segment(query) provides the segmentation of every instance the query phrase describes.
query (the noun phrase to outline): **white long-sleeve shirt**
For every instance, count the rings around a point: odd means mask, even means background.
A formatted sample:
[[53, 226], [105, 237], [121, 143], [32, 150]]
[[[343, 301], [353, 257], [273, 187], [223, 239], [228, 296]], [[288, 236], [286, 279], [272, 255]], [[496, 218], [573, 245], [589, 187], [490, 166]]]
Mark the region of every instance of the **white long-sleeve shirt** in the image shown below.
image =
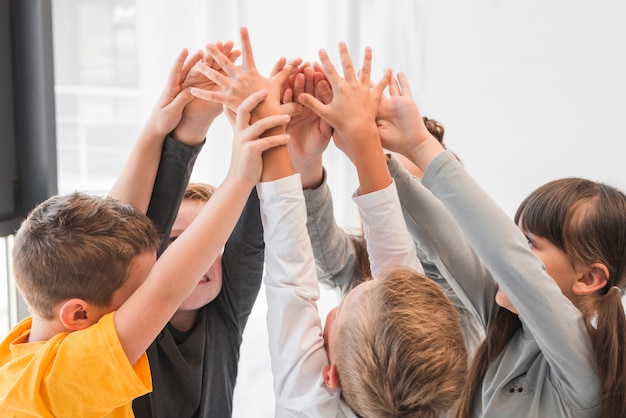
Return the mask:
[[[329, 362], [323, 339], [323, 327], [317, 307], [319, 292], [315, 263], [306, 225], [306, 209], [299, 174], [275, 181], [258, 184], [257, 189], [261, 204], [261, 210], [266, 246], [266, 275], [265, 280], [268, 309], [267, 317], [271, 364], [273, 374], [277, 417], [305, 416], [310, 417], [357, 417], [341, 398], [339, 391], [331, 391], [324, 384], [322, 370]], [[373, 276], [387, 265], [407, 266], [423, 272], [416, 255], [414, 243], [406, 228], [394, 182], [385, 189], [353, 198], [359, 209], [367, 242]]]

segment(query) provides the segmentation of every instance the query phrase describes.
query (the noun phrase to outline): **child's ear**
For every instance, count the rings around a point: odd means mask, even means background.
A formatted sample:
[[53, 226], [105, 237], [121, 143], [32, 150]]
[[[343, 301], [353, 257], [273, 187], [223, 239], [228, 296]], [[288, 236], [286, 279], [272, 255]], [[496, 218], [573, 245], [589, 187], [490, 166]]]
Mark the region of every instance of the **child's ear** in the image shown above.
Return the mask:
[[331, 389], [335, 389], [339, 387], [340, 383], [339, 378], [335, 364], [330, 363], [330, 364], [325, 365], [322, 372], [324, 380], [326, 386]]
[[582, 275], [573, 283], [573, 293], [579, 296], [584, 296], [592, 294], [606, 286], [608, 282], [609, 276], [608, 268], [604, 264], [598, 263], [594, 263], [582, 272]]
[[73, 331], [86, 328], [92, 324], [92, 320], [88, 314], [88, 310], [89, 304], [82, 299], [74, 298], [66, 301], [61, 304], [59, 312], [59, 317], [64, 327], [65, 327]]

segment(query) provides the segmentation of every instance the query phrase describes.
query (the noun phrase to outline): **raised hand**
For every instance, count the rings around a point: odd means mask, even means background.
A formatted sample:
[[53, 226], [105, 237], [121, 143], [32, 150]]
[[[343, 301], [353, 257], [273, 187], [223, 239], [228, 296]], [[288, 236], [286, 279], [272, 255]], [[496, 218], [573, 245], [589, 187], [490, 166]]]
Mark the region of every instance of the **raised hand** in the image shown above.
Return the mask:
[[[370, 78], [371, 68], [372, 52], [370, 48], [366, 48], [363, 65], [358, 78], [356, 74], [346, 44], [342, 42], [338, 45], [343, 68], [344, 78], [339, 75], [325, 51], [320, 49], [319, 56], [324, 72], [332, 90], [333, 97], [329, 104], [325, 104], [308, 93], [299, 94], [298, 101], [312, 110], [331, 125], [339, 135], [335, 135], [335, 144], [350, 157], [352, 156], [352, 142], [374, 137], [378, 141], [378, 132], [372, 133], [376, 126], [375, 120], [380, 99], [385, 88], [389, 82], [390, 72], [386, 71], [382, 79], [373, 86]], [[348, 140], [344, 143], [338, 142], [338, 138]]]
[[[204, 100], [195, 97], [185, 108], [180, 122], [173, 131], [172, 136], [179, 141], [190, 144], [197, 144], [203, 141], [210, 126], [217, 116], [221, 113], [223, 108], [221, 103]], [[216, 65], [213, 59], [209, 54], [199, 50], [189, 61], [192, 65], [188, 70], [182, 82], [181, 88], [185, 89], [193, 87], [202, 89], [208, 91], [215, 91], [222, 88], [203, 74], [199, 68], [202, 65], [206, 65], [219, 71], [220, 67]], [[241, 53], [239, 50], [233, 50], [234, 44], [231, 40], [223, 44], [219, 42], [215, 44], [216, 48], [231, 62], [235, 62]]]
[[[405, 73], [399, 72], [397, 78], [392, 78], [389, 87], [389, 97], [382, 96], [378, 109], [377, 120], [380, 137], [383, 147], [389, 150], [402, 154], [423, 170], [425, 170], [423, 158], [425, 153], [440, 153], [444, 148], [428, 130], [412, 96], [409, 83]], [[431, 155], [428, 160], [432, 159]]]
[[277, 146], [287, 144], [289, 136], [284, 133], [259, 138], [263, 133], [276, 127], [286, 125], [289, 121], [289, 115], [277, 114], [262, 118], [254, 122], [251, 121], [251, 112], [268, 97], [267, 91], [262, 90], [252, 94], [241, 103], [237, 110], [234, 128], [234, 137], [231, 163], [228, 176], [243, 177], [255, 184], [259, 181], [263, 169], [262, 155], [264, 151]]
[[[314, 96], [323, 103], [328, 103], [332, 97], [332, 92], [328, 95], [330, 88], [322, 73], [305, 63], [292, 78], [292, 86], [286, 89], [283, 95], [283, 107], [293, 105], [299, 108], [297, 112], [290, 113], [292, 117], [287, 127], [287, 132], [290, 136], [289, 153], [294, 170], [300, 174], [303, 188], [315, 187], [320, 184], [323, 178], [322, 154], [329, 144], [332, 133], [332, 127], [309, 108], [294, 101], [303, 92]], [[322, 97], [325, 92], [326, 97]]]
[[359, 179], [360, 193], [365, 194], [387, 187], [391, 182], [382, 148], [376, 123], [376, 116], [380, 99], [391, 75], [390, 70], [386, 70], [384, 76], [377, 84], [373, 85], [370, 78], [372, 54], [371, 48], [366, 48], [362, 67], [357, 78], [346, 44], [342, 42], [338, 45], [343, 68], [344, 78], [339, 75], [324, 50], [319, 53], [321, 64], [332, 91], [332, 99], [327, 105], [308, 93], [299, 94], [298, 101], [311, 109], [333, 127], [335, 144], [350, 158], [356, 167]]
[[273, 106], [266, 114], [273, 114], [280, 113], [280, 98], [283, 87], [296, 67], [289, 64], [285, 64], [286, 60], [282, 57], [278, 63], [283, 63], [281, 68], [272, 76], [268, 78], [261, 75], [257, 70], [247, 28], [243, 27], [240, 31], [242, 47], [242, 66], [237, 66], [232, 62], [213, 44], [207, 44], [207, 51], [222, 71], [219, 71], [212, 67], [200, 64], [199, 68], [202, 73], [221, 87], [221, 91], [209, 91], [193, 88], [191, 93], [198, 97], [207, 100], [221, 103], [232, 111], [236, 111], [239, 104], [253, 93], [261, 89], [268, 91], [268, 99], [262, 102], [262, 107]]
[[[264, 117], [281, 113], [280, 102], [280, 96], [286, 82], [297, 67], [290, 64], [284, 64], [285, 60], [281, 59], [275, 68], [277, 72], [269, 78], [263, 77], [257, 70], [247, 29], [243, 26], [240, 31], [242, 47], [242, 67], [237, 67], [213, 45], [208, 45], [208, 51], [224, 73], [223, 74], [205, 65], [200, 67], [202, 72], [221, 87], [221, 91], [207, 91], [192, 87], [191, 92], [194, 96], [221, 103], [231, 111], [236, 112], [237, 107], [248, 97], [253, 93], [262, 89], [267, 92], [267, 98], [259, 104], [251, 113], [251, 122]], [[293, 169], [282, 164], [283, 154], [287, 155], [288, 151], [285, 147], [276, 147], [264, 154], [263, 179], [282, 177]], [[277, 126], [262, 134], [261, 137], [285, 133], [285, 126]], [[271, 164], [274, 159], [278, 164]]]
[[180, 122], [184, 108], [195, 98], [190, 93], [188, 89], [183, 88], [182, 83], [187, 76], [191, 68], [201, 57], [197, 53], [188, 58], [189, 54], [188, 49], [183, 49], [178, 55], [174, 63], [171, 68], [166, 84], [143, 128], [143, 134], [149, 134], [162, 139], [166, 137]]

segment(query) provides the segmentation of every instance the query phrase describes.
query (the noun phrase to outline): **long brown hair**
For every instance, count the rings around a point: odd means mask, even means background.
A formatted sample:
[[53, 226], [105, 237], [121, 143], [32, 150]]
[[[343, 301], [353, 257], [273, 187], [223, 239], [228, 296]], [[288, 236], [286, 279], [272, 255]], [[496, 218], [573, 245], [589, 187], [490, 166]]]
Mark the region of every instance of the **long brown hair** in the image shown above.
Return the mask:
[[[579, 262], [588, 265], [600, 263], [607, 267], [609, 273], [607, 285], [595, 294], [575, 300], [577, 307], [581, 310], [594, 350], [596, 370], [603, 389], [603, 417], [626, 416], [626, 317], [621, 301], [621, 290], [626, 284], [626, 196], [620, 191], [610, 186], [579, 178], [566, 178], [547, 183], [534, 191], [522, 202], [515, 215], [515, 222], [521, 225], [523, 229], [547, 239], [567, 254], [573, 262]], [[477, 352], [470, 370], [467, 389], [464, 393], [457, 413], [457, 417], [468, 417], [476, 391], [485, 374], [487, 367], [502, 350], [520, 325], [516, 316], [502, 308], [488, 330], [486, 339]]]

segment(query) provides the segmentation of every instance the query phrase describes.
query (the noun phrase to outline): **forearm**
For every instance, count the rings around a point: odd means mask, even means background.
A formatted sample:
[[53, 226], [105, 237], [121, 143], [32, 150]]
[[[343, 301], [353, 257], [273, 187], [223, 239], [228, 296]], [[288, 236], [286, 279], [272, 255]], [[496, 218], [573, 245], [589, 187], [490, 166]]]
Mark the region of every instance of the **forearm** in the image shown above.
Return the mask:
[[159, 164], [149, 205], [147, 211], [147, 215], [155, 225], [162, 239], [157, 255], [161, 254], [167, 246], [170, 232], [191, 175], [196, 160], [203, 146], [203, 141], [196, 145], [188, 145], [168, 136], [163, 143]]
[[475, 317], [480, 318], [481, 323], [485, 328], [495, 308], [494, 298], [497, 288], [492, 277], [472, 248], [453, 217], [442, 203], [400, 164], [394, 157], [389, 160], [389, 168], [397, 187], [407, 226], [413, 238], [424, 255], [434, 264], [465, 306]]
[[302, 193], [296, 176], [269, 183], [260, 183], [257, 187], [261, 201], [261, 209], [266, 247], [266, 268], [267, 274], [265, 280], [268, 304], [268, 336], [275, 393], [278, 405], [291, 410], [299, 403], [301, 407], [306, 407], [303, 403], [310, 400], [313, 393], [323, 394], [321, 369], [328, 363], [322, 335], [322, 326], [316, 304], [319, 294], [312, 254], [311, 245], [305, 230], [305, 212]]
[[386, 188], [391, 184], [391, 177], [387, 167], [386, 158], [381, 146], [378, 131], [375, 124], [371, 126], [360, 129], [354, 130], [350, 139], [352, 154], [352, 159], [357, 171], [359, 182], [359, 194], [366, 194]]
[[109, 193], [110, 196], [123, 202], [133, 206], [142, 212], [146, 213], [152, 192], [162, 149], [164, 136], [160, 136], [156, 133], [149, 129], [145, 128], [141, 132], [136, 144], [133, 148], [129, 157], [122, 171]]
[[304, 194], [307, 208], [307, 229], [313, 249], [316, 265], [318, 280], [328, 286], [334, 288], [339, 288], [343, 294], [349, 289], [356, 258], [356, 251], [349, 234], [336, 223], [334, 216], [334, 211], [331, 193], [323, 175], [322, 182], [318, 187], [304, 190]]
[[380, 278], [380, 273], [387, 267], [394, 266], [409, 267], [421, 273], [425, 272], [418, 259], [414, 242], [408, 231], [402, 212], [395, 184], [392, 183], [384, 189], [364, 195], [354, 196], [353, 198], [359, 209], [359, 213], [362, 220], [369, 258], [371, 271], [374, 278]]
[[205, 273], [221, 252], [237, 221], [253, 186], [248, 180], [227, 178], [223, 184], [219, 187], [193, 222], [163, 254], [151, 270], [146, 280], [116, 312], [116, 325], [120, 339], [130, 361], [133, 362], [149, 345], [196, 285], [199, 278]]

